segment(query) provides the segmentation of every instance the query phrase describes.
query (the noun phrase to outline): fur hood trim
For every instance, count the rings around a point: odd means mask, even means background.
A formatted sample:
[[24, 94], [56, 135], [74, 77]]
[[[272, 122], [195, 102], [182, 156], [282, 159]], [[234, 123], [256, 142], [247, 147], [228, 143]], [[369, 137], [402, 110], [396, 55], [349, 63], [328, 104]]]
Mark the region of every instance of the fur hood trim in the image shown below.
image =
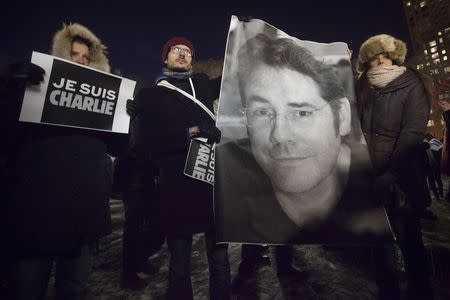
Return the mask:
[[106, 46], [102, 44], [100, 39], [96, 36], [87, 28], [77, 23], [73, 23], [68, 25], [64, 24], [62, 29], [54, 34], [51, 54], [64, 59], [71, 60], [71, 56], [70, 54], [72, 41], [73, 37], [78, 36], [91, 42], [92, 46], [90, 49], [90, 59], [89, 66], [96, 69], [107, 72], [110, 72], [110, 68], [108, 59], [106, 56]]
[[357, 71], [361, 73], [367, 70], [367, 62], [373, 57], [378, 54], [383, 53], [387, 53], [388, 58], [392, 60], [394, 64], [401, 65], [404, 63], [407, 51], [406, 43], [391, 36], [386, 34], [382, 34], [371, 37], [363, 43], [360, 49], [358, 58]]

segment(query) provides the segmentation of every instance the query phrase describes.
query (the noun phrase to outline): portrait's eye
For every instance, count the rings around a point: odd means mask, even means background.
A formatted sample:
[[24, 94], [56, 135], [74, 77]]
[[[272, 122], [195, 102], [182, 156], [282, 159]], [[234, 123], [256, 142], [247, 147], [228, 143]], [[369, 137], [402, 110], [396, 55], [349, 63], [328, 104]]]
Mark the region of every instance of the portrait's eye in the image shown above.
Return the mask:
[[257, 117], [258, 117], [265, 118], [263, 117], [271, 118], [272, 114], [271, 115], [270, 111], [262, 109], [257, 109], [252, 111], [252, 116]]
[[312, 115], [313, 113], [312, 111], [300, 110], [290, 113], [290, 116], [293, 118], [299, 118], [308, 117]]

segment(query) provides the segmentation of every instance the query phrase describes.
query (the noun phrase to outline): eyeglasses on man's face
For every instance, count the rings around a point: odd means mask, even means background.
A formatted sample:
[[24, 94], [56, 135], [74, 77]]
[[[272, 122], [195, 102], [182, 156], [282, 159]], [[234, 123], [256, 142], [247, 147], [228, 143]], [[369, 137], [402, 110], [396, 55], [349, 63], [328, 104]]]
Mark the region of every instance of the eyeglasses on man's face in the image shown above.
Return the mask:
[[175, 54], [182, 54], [186, 56], [191, 57], [192, 55], [192, 53], [190, 49], [182, 48], [177, 46], [173, 46], [169, 49]]
[[283, 114], [277, 114], [274, 110], [270, 109], [262, 108], [248, 108], [241, 110], [245, 118], [246, 124], [249, 127], [258, 127], [262, 128], [267, 126], [272, 125], [274, 120], [280, 117], [284, 117], [288, 122], [290, 126], [307, 127], [311, 125], [317, 117], [317, 113], [319, 112], [331, 103], [330, 101], [318, 108], [308, 107], [290, 110]]

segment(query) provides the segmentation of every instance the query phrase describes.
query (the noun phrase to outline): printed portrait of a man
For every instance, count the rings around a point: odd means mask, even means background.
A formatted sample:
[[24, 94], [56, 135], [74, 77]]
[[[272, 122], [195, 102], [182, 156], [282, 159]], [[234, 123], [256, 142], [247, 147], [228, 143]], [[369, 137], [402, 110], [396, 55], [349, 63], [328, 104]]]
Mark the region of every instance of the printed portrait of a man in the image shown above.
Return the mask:
[[[265, 31], [249, 38], [232, 53], [227, 53], [226, 60], [232, 58], [235, 63], [234, 68], [225, 68], [220, 104], [218, 126], [224, 133], [224, 141], [216, 146], [215, 212], [218, 241], [231, 242], [284, 244], [289, 243], [351, 243], [358, 240], [370, 241], [390, 234], [383, 207], [370, 199], [370, 186], [371, 166], [366, 147], [352, 131], [360, 132], [360, 127], [352, 128], [352, 93], [345, 89], [351, 75], [350, 64], [329, 64], [315, 57], [310, 50], [299, 44], [298, 40], [278, 35], [275, 31]], [[239, 98], [239, 103], [233, 101], [234, 110], [226, 107], [230, 96]], [[243, 129], [240, 135], [234, 133], [239, 125]], [[234, 88], [238, 94], [228, 93]], [[227, 75], [234, 79], [227, 82]]]

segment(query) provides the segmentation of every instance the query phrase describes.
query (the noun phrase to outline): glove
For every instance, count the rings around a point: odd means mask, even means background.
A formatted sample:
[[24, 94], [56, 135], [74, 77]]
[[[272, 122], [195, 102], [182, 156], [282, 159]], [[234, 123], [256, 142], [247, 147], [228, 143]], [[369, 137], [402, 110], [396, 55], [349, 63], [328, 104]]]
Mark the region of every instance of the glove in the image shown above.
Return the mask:
[[248, 22], [253, 18], [250, 16], [238, 16], [238, 20], [242, 22]]
[[24, 80], [28, 83], [36, 85], [43, 81], [44, 79], [45, 70], [39, 66], [30, 62], [25, 61], [16, 63], [10, 65], [10, 78], [18, 80]]
[[221, 132], [215, 125], [209, 124], [203, 124], [198, 126], [199, 130], [195, 136], [192, 137], [202, 137], [207, 138], [207, 143], [211, 144], [215, 143], [219, 143], [221, 138]]
[[397, 182], [396, 178], [391, 172], [387, 171], [382, 174], [375, 177], [374, 183], [376, 188], [379, 189], [392, 190], [392, 186]]
[[375, 177], [374, 180], [372, 195], [375, 199], [376, 203], [384, 205], [384, 206], [393, 207], [394, 203], [394, 188], [397, 184], [397, 179], [391, 172], [387, 171], [382, 174]]
[[126, 111], [128, 115], [129, 115], [131, 119], [134, 119], [137, 115], [137, 103], [131, 99], [128, 99], [126, 103]]

